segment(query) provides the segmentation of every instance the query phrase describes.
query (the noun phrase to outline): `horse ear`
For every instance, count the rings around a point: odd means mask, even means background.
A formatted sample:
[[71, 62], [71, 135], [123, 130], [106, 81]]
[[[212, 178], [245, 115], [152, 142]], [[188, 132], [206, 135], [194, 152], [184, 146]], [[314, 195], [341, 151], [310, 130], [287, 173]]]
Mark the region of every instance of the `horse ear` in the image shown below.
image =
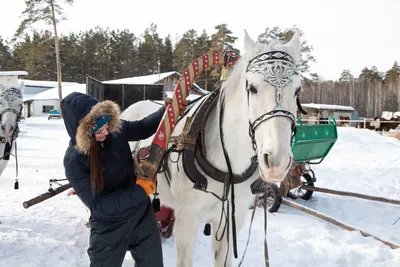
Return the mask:
[[296, 30], [293, 35], [290, 41], [286, 44], [290, 50], [290, 52], [293, 58], [296, 62], [299, 60], [300, 56], [300, 51], [301, 47], [300, 36], [298, 32]]
[[24, 91], [25, 85], [24, 87], [24, 83], [22, 80], [19, 85], [19, 89], [22, 93]]
[[249, 51], [253, 50], [256, 45], [256, 44], [251, 38], [248, 34], [248, 33], [245, 29], [244, 32], [244, 47], [245, 51]]

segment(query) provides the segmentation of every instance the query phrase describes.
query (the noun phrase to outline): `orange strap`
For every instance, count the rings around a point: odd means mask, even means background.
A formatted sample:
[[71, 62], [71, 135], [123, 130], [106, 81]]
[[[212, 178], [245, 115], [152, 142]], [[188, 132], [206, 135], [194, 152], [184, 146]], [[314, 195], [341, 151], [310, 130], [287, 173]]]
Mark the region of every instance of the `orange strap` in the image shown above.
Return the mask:
[[150, 181], [139, 179], [135, 182], [139, 185], [144, 189], [147, 195], [150, 195], [154, 193], [155, 191], [155, 186], [154, 182], [149, 180]]

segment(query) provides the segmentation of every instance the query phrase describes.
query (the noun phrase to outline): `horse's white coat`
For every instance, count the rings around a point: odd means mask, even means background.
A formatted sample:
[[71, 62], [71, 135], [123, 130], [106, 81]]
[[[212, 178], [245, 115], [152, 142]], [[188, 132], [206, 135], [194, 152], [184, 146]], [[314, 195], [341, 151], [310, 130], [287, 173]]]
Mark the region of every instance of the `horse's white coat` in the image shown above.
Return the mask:
[[[258, 54], [271, 50], [279, 50], [290, 54], [296, 63], [300, 54], [300, 41], [296, 33], [291, 41], [284, 45], [278, 43], [267, 45], [254, 42], [245, 32], [245, 53], [237, 63], [222, 87], [221, 94], [225, 99], [223, 130], [226, 149], [229, 155], [234, 173], [240, 174], [250, 166], [250, 158], [255, 155], [249, 135], [249, 120], [253, 121], [261, 115], [276, 108], [275, 88], [264, 81], [263, 75], [259, 74], [245, 73], [246, 67], [249, 61]], [[158, 178], [158, 189], [162, 204], [174, 208], [176, 218], [174, 234], [176, 238], [176, 267], [191, 267], [193, 261], [192, 254], [198, 228], [206, 222], [210, 222], [212, 227], [214, 267], [231, 267], [232, 253], [232, 234], [229, 228], [229, 252], [226, 234], [221, 242], [214, 239], [220, 220], [222, 203], [216, 198], [210, 194], [193, 189], [193, 184], [185, 175], [181, 160], [176, 163], [168, 162], [171, 173], [171, 186], [169, 186], [164, 175], [160, 174]], [[255, 136], [259, 161], [259, 171], [246, 181], [240, 184], [235, 185], [235, 198], [237, 233], [242, 229], [249, 204], [253, 197], [250, 190], [250, 184], [260, 176], [265, 180], [271, 182], [280, 182], [287, 173], [289, 160], [292, 155], [290, 143], [291, 133], [291, 123], [289, 119], [277, 117], [264, 122], [257, 128]], [[219, 130], [219, 116], [220, 104], [210, 115], [205, 127], [205, 140], [207, 152], [207, 158], [214, 166], [223, 171], [227, 171], [227, 166], [223, 154]], [[122, 118], [129, 120], [140, 119], [161, 107], [156, 104], [143, 101], [131, 106], [123, 112]], [[300, 77], [294, 76], [292, 81], [283, 90], [283, 96], [282, 107], [296, 115], [295, 89], [300, 85]], [[222, 196], [223, 188], [222, 184], [212, 179], [208, 179], [208, 190]], [[175, 127], [173, 135], [180, 135], [186, 119], [182, 119]], [[251, 93], [247, 103], [246, 78], [249, 84], [257, 89], [257, 93]], [[270, 160], [274, 162], [274, 167], [269, 169], [263, 159], [266, 153], [270, 155]], [[152, 137], [140, 143], [140, 147], [151, 144]], [[131, 146], [134, 150], [139, 143], [132, 143]], [[225, 259], [227, 251], [229, 255], [225, 266]]]
[[[16, 126], [17, 116], [18, 115], [13, 112], [8, 111], [3, 113], [0, 117], [1, 121], [0, 128], [0, 136], [8, 138], [12, 138], [11, 137]], [[0, 113], [5, 109], [12, 109], [18, 112], [21, 110], [23, 103], [23, 99], [14, 95], [9, 95], [5, 97], [0, 96]], [[6, 144], [4, 143], [0, 143], [0, 177], [7, 166], [8, 160], [1, 159], [3, 157]], [[12, 88], [18, 89], [22, 94], [24, 86], [22, 82], [19, 87], [13, 86], [5, 86], [0, 84], [0, 95]], [[12, 142], [11, 152], [13, 153], [14, 147], [14, 142]]]

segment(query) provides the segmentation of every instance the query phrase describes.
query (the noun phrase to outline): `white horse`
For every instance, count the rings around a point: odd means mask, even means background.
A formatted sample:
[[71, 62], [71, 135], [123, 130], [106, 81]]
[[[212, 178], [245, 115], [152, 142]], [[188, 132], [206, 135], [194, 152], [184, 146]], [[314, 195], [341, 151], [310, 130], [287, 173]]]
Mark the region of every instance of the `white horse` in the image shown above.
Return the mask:
[[[237, 183], [234, 185], [237, 233], [239, 233], [245, 221], [248, 207], [254, 196], [251, 192], [250, 185], [259, 177], [268, 182], [281, 182], [290, 168], [292, 160], [291, 142], [295, 127], [296, 102], [301, 86], [301, 78], [296, 69], [300, 54], [300, 41], [297, 32], [287, 44], [276, 43], [266, 44], [256, 43], [245, 33], [244, 47], [246, 52], [237, 62], [226, 81], [222, 84], [217, 103], [207, 118], [204, 128], [204, 144], [207, 161], [217, 169], [225, 173], [229, 173], [228, 162]], [[196, 165], [200, 173], [207, 178], [207, 192], [193, 188], [194, 184], [186, 174], [187, 162], [183, 163], [183, 156], [175, 156], [179, 153], [171, 153], [168, 162], [170, 176], [160, 173], [158, 177], [158, 190], [161, 203], [174, 209], [175, 213], [176, 267], [193, 267], [193, 250], [198, 229], [207, 222], [212, 225], [214, 267], [232, 266], [232, 222], [230, 222], [220, 241], [216, 240], [220, 235], [226, 222], [222, 220], [222, 229], [219, 228], [222, 204], [218, 198], [223, 198], [224, 183], [206, 175], [196, 159]], [[122, 113], [122, 119], [135, 120], [156, 110], [161, 106], [155, 104], [147, 105], [146, 114], [139, 115], [141, 108], [133, 106], [146, 104], [142, 103], [133, 105]], [[200, 104], [205, 103], [212, 94], [210, 94], [192, 106], [176, 125], [172, 135], [178, 136], [182, 133], [187, 117], [196, 117], [195, 111]], [[224, 206], [228, 203], [232, 210], [231, 194], [233, 190], [229, 190]], [[152, 138], [139, 143], [140, 148], [149, 145]], [[133, 143], [130, 147], [135, 148], [138, 144]], [[226, 237], [229, 230], [229, 241]], [[227, 214], [228, 219], [232, 216]]]
[[4, 86], [0, 84], [0, 121], [1, 125], [0, 130], [0, 176], [1, 176], [7, 165], [16, 139], [18, 135], [18, 124], [20, 119], [23, 106], [23, 98], [22, 94], [24, 86], [22, 82], [19, 86], [11, 85]]

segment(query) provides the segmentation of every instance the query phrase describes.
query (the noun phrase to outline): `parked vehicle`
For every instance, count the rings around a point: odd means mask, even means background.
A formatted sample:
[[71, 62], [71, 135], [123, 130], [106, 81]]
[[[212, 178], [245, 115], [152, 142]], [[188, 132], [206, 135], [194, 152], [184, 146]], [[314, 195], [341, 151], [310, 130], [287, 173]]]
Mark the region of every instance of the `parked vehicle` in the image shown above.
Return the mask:
[[61, 117], [60, 111], [58, 110], [52, 110], [49, 112], [48, 119], [49, 120], [53, 118], [55, 118], [60, 119]]

